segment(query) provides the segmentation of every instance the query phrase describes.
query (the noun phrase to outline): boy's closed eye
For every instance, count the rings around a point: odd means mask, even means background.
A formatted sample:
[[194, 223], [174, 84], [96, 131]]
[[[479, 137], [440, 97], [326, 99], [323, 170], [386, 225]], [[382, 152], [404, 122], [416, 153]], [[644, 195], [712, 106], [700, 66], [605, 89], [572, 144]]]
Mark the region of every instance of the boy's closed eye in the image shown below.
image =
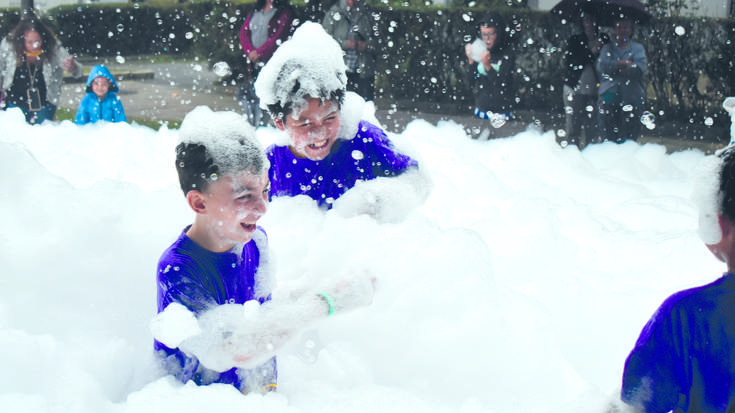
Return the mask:
[[[255, 191], [248, 189], [244, 191], [238, 191], [238, 195], [236, 195], [235, 199], [240, 200], [247, 200], [252, 198]], [[260, 193], [267, 196], [270, 192], [270, 184], [263, 189], [264, 190]]]

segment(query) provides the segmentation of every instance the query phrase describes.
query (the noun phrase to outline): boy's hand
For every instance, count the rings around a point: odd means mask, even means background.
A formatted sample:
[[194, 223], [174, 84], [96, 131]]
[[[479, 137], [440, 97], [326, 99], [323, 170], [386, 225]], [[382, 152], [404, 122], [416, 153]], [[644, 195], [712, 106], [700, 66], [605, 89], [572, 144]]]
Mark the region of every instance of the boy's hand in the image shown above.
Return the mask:
[[326, 293], [332, 298], [334, 306], [335, 313], [360, 307], [366, 306], [372, 303], [375, 289], [376, 278], [366, 270], [355, 274], [342, 278], [332, 287], [328, 289]]

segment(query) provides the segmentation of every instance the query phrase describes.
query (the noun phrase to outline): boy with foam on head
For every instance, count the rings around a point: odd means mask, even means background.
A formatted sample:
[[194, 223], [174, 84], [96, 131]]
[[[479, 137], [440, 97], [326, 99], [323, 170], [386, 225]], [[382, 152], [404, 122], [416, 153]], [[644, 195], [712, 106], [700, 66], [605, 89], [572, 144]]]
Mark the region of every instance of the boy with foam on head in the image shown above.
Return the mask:
[[276, 385], [276, 351], [310, 323], [338, 311], [369, 304], [373, 295], [372, 278], [362, 274], [343, 279], [336, 286], [327, 284], [298, 296], [291, 295], [271, 300], [274, 284], [268, 261], [266, 233], [256, 224], [266, 211], [269, 195], [268, 162], [251, 126], [242, 116], [232, 112], [213, 112], [205, 107], [198, 107], [186, 116], [179, 131], [180, 141], [176, 149], [176, 165], [181, 187], [190, 208], [196, 213], [194, 221], [162, 255], [158, 264], [157, 287], [158, 316], [151, 323], [155, 348], [163, 369], [183, 382], [192, 381], [200, 385], [215, 383], [231, 384], [244, 393], [274, 390]]
[[695, 200], [700, 204], [700, 236], [712, 253], [727, 265], [727, 272], [710, 284], [678, 292], [666, 299], [644, 327], [625, 364], [621, 394], [622, 400], [639, 412], [729, 412], [735, 410], [735, 147], [730, 146], [711, 159], [702, 181], [696, 186], [698, 193]]
[[110, 122], [127, 122], [126, 116], [121, 102], [116, 94], [119, 90], [117, 83], [111, 73], [105, 65], [96, 65], [91, 70], [86, 83], [86, 94], [80, 103], [75, 119], [75, 123], [79, 125], [96, 122], [102, 120]]
[[281, 45], [261, 71], [255, 83], [255, 89], [263, 108], [268, 110], [277, 128], [285, 133], [283, 139], [266, 149], [270, 164], [271, 195], [275, 197], [305, 195], [315, 200], [322, 207], [335, 210], [346, 216], [367, 213], [381, 220], [397, 220], [425, 201], [429, 191], [428, 179], [420, 171], [416, 160], [398, 151], [381, 128], [361, 119], [366, 104], [359, 96], [345, 90], [347, 80], [342, 50], [339, 45], [318, 23], [306, 22], [294, 32], [293, 37]]

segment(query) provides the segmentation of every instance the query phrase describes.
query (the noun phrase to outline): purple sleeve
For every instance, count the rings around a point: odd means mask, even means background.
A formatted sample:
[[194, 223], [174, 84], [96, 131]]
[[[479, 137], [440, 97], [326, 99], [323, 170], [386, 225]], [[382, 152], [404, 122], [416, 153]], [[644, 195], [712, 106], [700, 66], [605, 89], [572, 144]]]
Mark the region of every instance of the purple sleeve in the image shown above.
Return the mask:
[[366, 122], [361, 122], [358, 137], [366, 137], [369, 143], [366, 147], [371, 164], [374, 178], [380, 177], [397, 176], [404, 172], [410, 167], [418, 167], [418, 162], [408, 156], [397, 151], [392, 143], [382, 129], [376, 126]]
[[688, 357], [685, 343], [688, 338], [682, 328], [687, 324], [681, 322], [682, 315], [675, 304], [678, 296], [674, 295], [664, 302], [651, 318], [643, 329], [625, 364], [621, 394], [621, 399], [628, 404], [641, 408], [646, 412], [669, 412], [677, 406], [680, 395], [687, 391], [686, 378], [684, 371], [684, 357]]

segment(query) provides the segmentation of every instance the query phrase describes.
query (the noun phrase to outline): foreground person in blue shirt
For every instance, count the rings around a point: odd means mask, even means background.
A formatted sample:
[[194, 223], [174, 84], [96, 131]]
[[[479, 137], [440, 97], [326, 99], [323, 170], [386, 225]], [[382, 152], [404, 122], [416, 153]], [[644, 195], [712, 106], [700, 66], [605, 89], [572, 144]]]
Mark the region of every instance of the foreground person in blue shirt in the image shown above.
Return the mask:
[[100, 65], [96, 65], [91, 70], [86, 83], [86, 95], [82, 100], [76, 114], [75, 123], [79, 125], [96, 122], [102, 120], [110, 122], [127, 122], [122, 104], [116, 94], [119, 90], [117, 83], [111, 73], [106, 66]]
[[[251, 125], [235, 112], [213, 112], [205, 107], [198, 107], [186, 116], [179, 131], [180, 141], [176, 148], [176, 166], [182, 191], [195, 216], [193, 223], [185, 228], [159, 259], [157, 278], [157, 301], [159, 314], [154, 322], [154, 347], [163, 370], [184, 383], [191, 381], [199, 385], [218, 383], [231, 384], [243, 393], [273, 391], [276, 387], [276, 351], [310, 323], [342, 310], [370, 304], [373, 292], [372, 277], [367, 273], [342, 276], [333, 283], [327, 281], [297, 294], [291, 293], [273, 298], [274, 277], [268, 264], [268, 244], [265, 232], [257, 223], [266, 212], [269, 194], [268, 161]], [[181, 318], [171, 318], [183, 314], [197, 326], [193, 330], [182, 331]]]
[[727, 264], [728, 272], [710, 284], [676, 293], [665, 301], [645, 326], [626, 362], [621, 393], [622, 400], [642, 412], [695, 412], [702, 413], [735, 411], [735, 148], [731, 147], [720, 153], [714, 168], [717, 181], [710, 197], [716, 207], [703, 208], [702, 225], [711, 220], [710, 236], [700, 229], [704, 241], [715, 256]]

